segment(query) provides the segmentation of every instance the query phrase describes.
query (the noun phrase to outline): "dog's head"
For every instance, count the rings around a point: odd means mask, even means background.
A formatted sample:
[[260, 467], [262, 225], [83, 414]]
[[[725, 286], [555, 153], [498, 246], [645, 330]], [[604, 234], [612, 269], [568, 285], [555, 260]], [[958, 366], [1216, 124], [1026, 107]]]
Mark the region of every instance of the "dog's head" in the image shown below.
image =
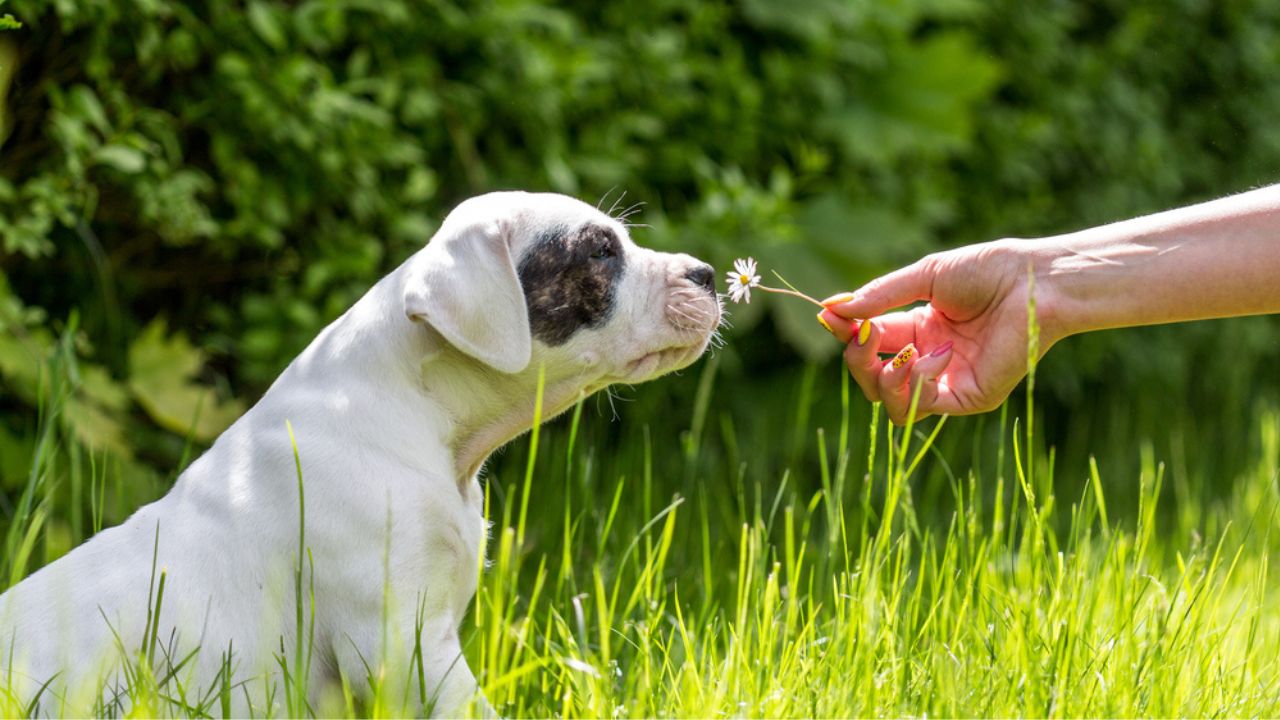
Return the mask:
[[549, 193], [499, 192], [468, 199], [451, 212], [427, 247], [414, 259], [404, 291], [405, 312], [411, 319], [427, 323], [452, 346], [479, 362], [505, 374], [520, 374], [531, 368], [545, 367], [548, 380], [575, 378], [586, 391], [616, 382], [641, 382], [691, 364], [706, 348], [722, 317], [711, 267], [690, 256], [657, 252], [636, 246], [622, 222], [577, 199]]

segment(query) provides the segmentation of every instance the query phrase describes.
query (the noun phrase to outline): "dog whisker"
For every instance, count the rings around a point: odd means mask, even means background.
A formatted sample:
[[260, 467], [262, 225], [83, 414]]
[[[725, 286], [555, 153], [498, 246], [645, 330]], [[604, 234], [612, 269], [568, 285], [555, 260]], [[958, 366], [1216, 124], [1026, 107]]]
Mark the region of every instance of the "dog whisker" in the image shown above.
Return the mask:
[[600, 198], [596, 205], [596, 210], [601, 210], [602, 205], [609, 197], [614, 191], [618, 189], [618, 185], [614, 185], [609, 188]]
[[606, 214], [613, 217], [619, 204], [626, 198], [627, 191], [624, 189], [611, 205]]
[[643, 200], [630, 206], [614, 217], [617, 220], [621, 222], [636, 214], [641, 211], [646, 204]]

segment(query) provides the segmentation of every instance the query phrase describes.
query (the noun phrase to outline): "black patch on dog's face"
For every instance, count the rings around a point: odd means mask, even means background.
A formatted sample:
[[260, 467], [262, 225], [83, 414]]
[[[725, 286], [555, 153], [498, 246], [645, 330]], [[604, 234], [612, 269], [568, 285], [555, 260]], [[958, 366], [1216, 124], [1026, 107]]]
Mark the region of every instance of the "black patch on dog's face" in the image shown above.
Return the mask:
[[580, 328], [596, 328], [605, 324], [615, 311], [617, 286], [625, 268], [624, 248], [616, 233], [606, 226], [589, 223], [573, 231], [563, 228], [549, 231], [535, 241], [525, 253], [519, 264], [518, 273], [526, 300], [532, 336], [551, 346], [564, 345]]

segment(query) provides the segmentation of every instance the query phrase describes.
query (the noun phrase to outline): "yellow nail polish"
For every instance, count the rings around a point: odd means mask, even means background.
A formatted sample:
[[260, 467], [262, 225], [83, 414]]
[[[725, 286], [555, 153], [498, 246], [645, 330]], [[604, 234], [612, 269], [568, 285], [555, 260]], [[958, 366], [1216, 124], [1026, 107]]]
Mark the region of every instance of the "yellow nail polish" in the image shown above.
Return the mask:
[[910, 361], [914, 354], [915, 350], [914, 346], [909, 344], [900, 351], [893, 359], [892, 366], [895, 370], [900, 368]]
[[828, 322], [823, 317], [823, 312], [819, 312], [816, 316], [817, 320], [826, 330], [834, 335], [834, 331]]
[[845, 292], [830, 297], [822, 301], [822, 305], [827, 306], [849, 302], [854, 298], [854, 294], [850, 292]]
[[872, 325], [870, 320], [864, 320], [861, 324], [858, 334], [858, 345], [863, 346], [866, 344], [870, 337], [872, 330]]

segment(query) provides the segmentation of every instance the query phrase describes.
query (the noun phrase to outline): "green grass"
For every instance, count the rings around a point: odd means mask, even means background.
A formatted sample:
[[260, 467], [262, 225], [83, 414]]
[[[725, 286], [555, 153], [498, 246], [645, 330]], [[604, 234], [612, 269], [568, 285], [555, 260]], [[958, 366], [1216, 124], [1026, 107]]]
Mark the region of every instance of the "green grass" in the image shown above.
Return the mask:
[[[1262, 451], [1228, 500], [1213, 509], [1187, 510], [1163, 527], [1158, 506], [1167, 475], [1150, 450], [1141, 451], [1140, 505], [1134, 517], [1108, 515], [1105, 479], [1094, 473], [1077, 497], [1061, 501], [1052, 491], [1053, 458], [1027, 453], [1035, 438], [1015, 425], [1003, 428], [1015, 472], [978, 468], [948, 477], [955, 513], [941, 522], [917, 514], [910, 491], [942, 428], [892, 430], [880, 420], [865, 427], [867, 454], [851, 457], [847, 423], [826, 443], [822, 428], [812, 428], [822, 452], [816, 492], [802, 492], [792, 477], [746, 489], [734, 500], [693, 490], [690, 497], [654, 498], [649, 491], [653, 447], [623, 445], [633, 475], [599, 476], [570, 433], [563, 462], [536, 483], [561, 473], [580, 493], [561, 509], [562, 528], [532, 544], [504, 515], [477, 602], [469, 651], [496, 707], [515, 716], [856, 716], [879, 715], [992, 716], [1271, 716], [1280, 711], [1280, 667], [1276, 665], [1280, 612], [1267, 570], [1280, 464], [1280, 418], [1272, 412], [1257, 427]], [[1215, 538], [1175, 529], [1225, 527]], [[711, 519], [718, 503], [729, 504], [730, 522]], [[847, 383], [841, 398], [848, 418]]]
[[[847, 377], [835, 367], [805, 370], [785, 389], [791, 406], [768, 405], [769, 418], [744, 418], [716, 410], [720, 361], [713, 358], [679, 381], [693, 390], [678, 417], [638, 401], [612, 423], [594, 399], [520, 442], [496, 461], [486, 504], [494, 526], [473, 610], [463, 626], [465, 653], [490, 701], [505, 716], [669, 717], [766, 716], [1274, 716], [1280, 713], [1280, 598], [1268, 564], [1280, 499], [1280, 413], [1260, 410], [1247, 469], [1229, 483], [1165, 469], [1151, 443], [1134, 447], [1138, 476], [1107, 476], [1094, 461], [1084, 477], [1058, 478], [1059, 458], [1034, 435], [1032, 402], [974, 421], [930, 420], [899, 430], [851, 396]], [[73, 487], [87, 505], [84, 536], [99, 528], [106, 499], [127, 485], [104, 460], [66, 441], [57, 421], [73, 373], [51, 366], [36, 461], [7, 526], [4, 573], [12, 579], [29, 572], [57, 526], [48, 520]], [[306, 577], [324, 569], [320, 558], [299, 558], [295, 577], [296, 645], [280, 648], [280, 686], [253, 691], [272, 700], [273, 714], [395, 715], [416, 712], [431, 693], [419, 683], [421, 650], [406, 658], [370, 658], [370, 678], [403, 672], [412, 691], [402, 697], [333, 694], [313, 708], [295, 670], [312, 660], [302, 633], [313, 611]], [[139, 649], [121, 647], [131, 669], [119, 703], [99, 703], [98, 714], [221, 715], [236, 685], [223, 676], [209, 688], [181, 687], [182, 658], [167, 657], [153, 637]], [[1214, 502], [1170, 502], [1207, 483], [1223, 489]], [[1136, 486], [1137, 503], [1106, 503], [1113, 488]], [[0, 712], [19, 715], [34, 708], [10, 697]], [[153, 602], [158, 610], [165, 590], [161, 573]], [[748, 422], [759, 422], [765, 434], [747, 433]]]

